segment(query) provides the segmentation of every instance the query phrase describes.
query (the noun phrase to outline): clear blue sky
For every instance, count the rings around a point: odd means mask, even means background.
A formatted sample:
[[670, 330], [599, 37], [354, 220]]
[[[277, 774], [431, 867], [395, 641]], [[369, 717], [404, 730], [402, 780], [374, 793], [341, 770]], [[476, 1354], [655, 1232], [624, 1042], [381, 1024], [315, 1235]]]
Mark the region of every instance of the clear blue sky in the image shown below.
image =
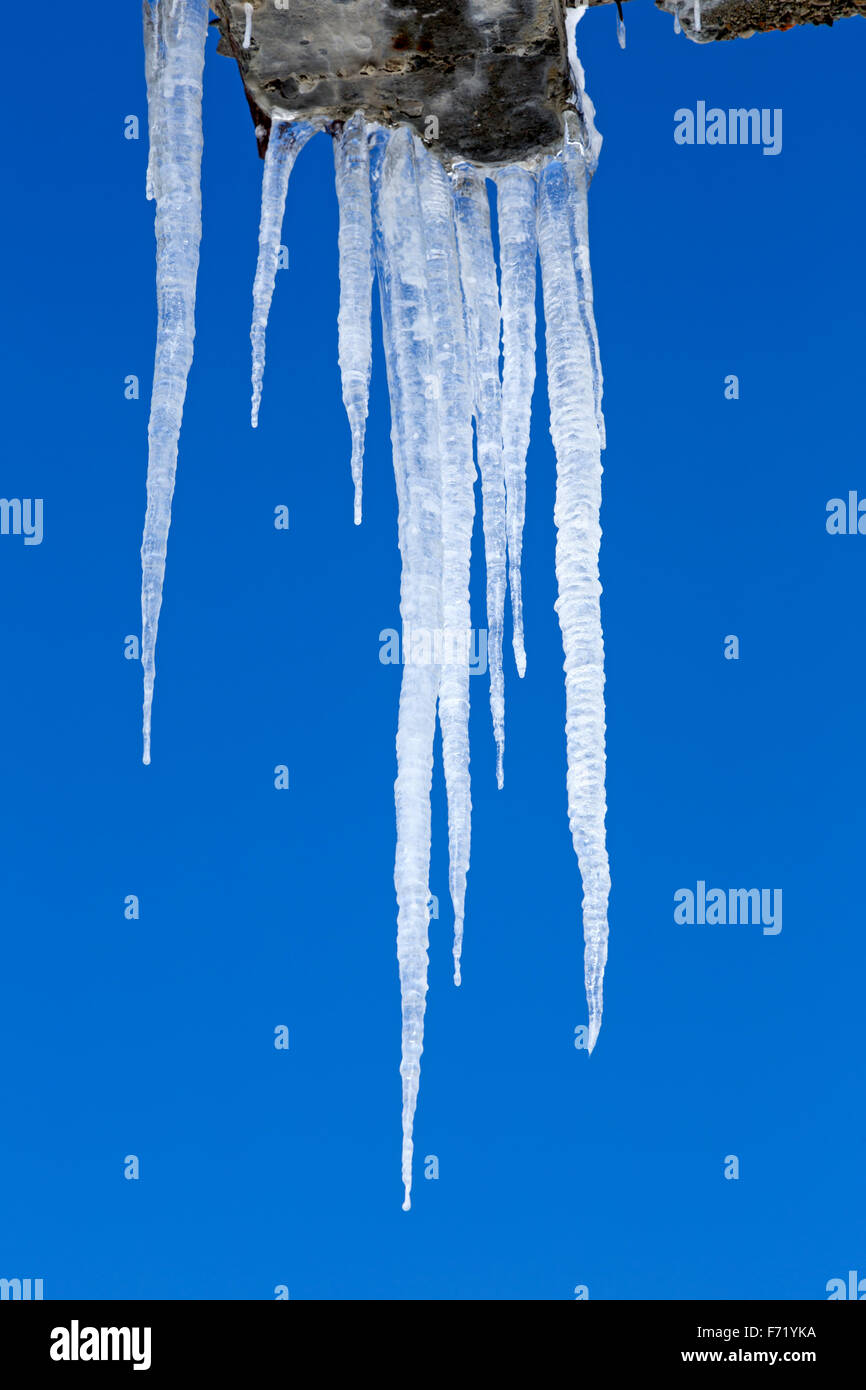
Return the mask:
[[[584, 1283], [593, 1298], [824, 1298], [827, 1279], [866, 1267], [863, 1080], [864, 538], [826, 535], [826, 501], [866, 487], [863, 444], [862, 80], [866, 27], [861, 21], [699, 48], [673, 35], [670, 19], [640, 0], [627, 6], [628, 50], [617, 48], [613, 7], [588, 14], [579, 43], [605, 144], [590, 200], [592, 253], [605, 382], [604, 620], [608, 661], [609, 841], [614, 885], [604, 1027], [592, 1059], [572, 1045], [584, 1017], [578, 877], [566, 823], [562, 652], [553, 603], [553, 464], [542, 370], [535, 405], [525, 563], [528, 675], [520, 684], [508, 653], [506, 788], [497, 793], [485, 685], [473, 680], [474, 837], [462, 990], [452, 988], [443, 787], [436, 773], [431, 984], [415, 1154], [439, 1156], [438, 1182], [416, 1165], [413, 1212], [401, 1212], [399, 1026], [392, 863], [397, 669], [378, 663], [379, 629], [397, 626], [399, 572], [387, 394], [377, 329], [362, 529], [353, 527], [348, 444], [337, 370], [337, 221], [329, 140], [317, 136], [296, 165], [284, 238], [292, 252], [273, 304], [261, 428], [249, 431], [249, 321], [262, 173], [238, 73], [209, 35], [205, 81], [204, 224], [196, 353], [190, 381], [158, 650], [153, 766], [140, 764], [141, 667], [123, 658], [124, 635], [139, 632], [139, 567], [154, 326], [152, 206], [143, 200], [146, 143], [123, 140], [124, 116], [146, 113], [138, 4], [107, 6], [93, 25], [44, 25], [38, 44], [54, 95], [34, 103], [32, 65], [9, 64], [5, 75], [3, 279], [4, 497], [44, 497], [43, 545], [0, 536], [3, 654], [0, 1276], [43, 1277], [46, 1296], [270, 1299], [280, 1283], [296, 1298], [568, 1298]], [[674, 110], [696, 104], [784, 109], [783, 153], [675, 145]], [[676, 925], [673, 893], [697, 883], [784, 889], [783, 932]], [[475, 624], [482, 627], [483, 565], [476, 535]], [[271, 527], [276, 504], [292, 509], [288, 535]], [[275, 764], [291, 767], [291, 791], [273, 790]], [[124, 400], [126, 374], [141, 376], [141, 400]], [[140, 921], [123, 920], [125, 895], [140, 896]], [[739, 635], [740, 661], [723, 659], [723, 638]], [[140, 1157], [140, 1181], [123, 1179], [125, 1155]], [[274, 1051], [276, 1025], [290, 1027], [290, 1052]], [[726, 374], [739, 375], [740, 400], [723, 399]], [[727, 1154], [740, 1157], [739, 1181], [722, 1177]]]

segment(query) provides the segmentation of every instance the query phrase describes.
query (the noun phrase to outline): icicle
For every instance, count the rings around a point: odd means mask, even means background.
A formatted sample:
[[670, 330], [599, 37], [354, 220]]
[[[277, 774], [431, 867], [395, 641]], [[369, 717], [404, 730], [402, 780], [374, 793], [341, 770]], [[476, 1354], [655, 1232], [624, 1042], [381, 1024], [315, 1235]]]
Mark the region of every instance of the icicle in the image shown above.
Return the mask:
[[362, 517], [362, 472], [371, 365], [372, 232], [367, 131], [363, 113], [358, 111], [345, 125], [334, 145], [336, 187], [339, 206], [339, 246], [340, 302], [338, 321], [339, 358], [343, 399], [350, 425], [352, 445], [351, 470], [354, 487], [354, 522], [360, 524]]
[[521, 566], [526, 490], [526, 457], [530, 435], [531, 404], [535, 378], [536, 319], [535, 310], [537, 242], [536, 237], [536, 176], [519, 166], [509, 166], [496, 174], [501, 283], [503, 341], [502, 424], [506, 502], [507, 545], [513, 622], [513, 646], [518, 673], [523, 678], [526, 668], [523, 616]]
[[253, 7], [252, 3], [244, 3], [245, 22], [245, 26], [242, 44], [242, 48], [246, 50], [250, 48], [252, 33]]
[[208, 0], [183, 0], [168, 12], [166, 0], [154, 0], [144, 6], [144, 20], [150, 139], [149, 190], [156, 200], [157, 282], [158, 325], [148, 437], [147, 507], [142, 546], [142, 663], [144, 671], [143, 762], [150, 763], [151, 714], [155, 675], [155, 650], [162, 595], [179, 438], [188, 374], [193, 355], [195, 299], [201, 229], [200, 173], [202, 146], [202, 76], [209, 9]]
[[435, 384], [437, 380], [433, 326], [427, 286], [425, 236], [419, 201], [412, 134], [403, 128], [391, 135], [377, 129], [371, 144], [374, 227], [392, 418], [392, 439], [399, 508], [398, 532], [402, 559], [401, 612], [404, 634], [404, 658], [397, 740], [395, 885], [398, 903], [398, 950], [402, 1003], [402, 1062], [403, 1126], [402, 1171], [405, 1211], [411, 1206], [413, 1126], [418, 1093], [427, 984], [432, 760], [440, 669], [432, 660], [423, 664], [406, 651], [406, 628], [433, 634], [442, 627], [442, 485]]
[[601, 488], [600, 439], [594, 403], [591, 337], [574, 329], [581, 320], [578, 285], [570, 243], [575, 209], [569, 205], [579, 184], [567, 176], [562, 159], [550, 160], [539, 178], [538, 234], [545, 310], [551, 429], [557, 460], [556, 528], [557, 608], [565, 651], [567, 775], [569, 822], [583, 882], [584, 965], [589, 1018], [588, 1051], [593, 1049], [601, 1026], [603, 974], [607, 956], [607, 911], [610, 883], [605, 837], [605, 746], [603, 644], [600, 616], [598, 567]]
[[490, 678], [490, 700], [497, 754], [497, 784], [503, 786], [504, 730], [504, 686], [502, 650], [506, 580], [506, 503], [503, 462], [500, 369], [500, 307], [490, 227], [489, 207], [484, 175], [464, 163], [454, 170], [454, 201], [460, 266], [473, 375], [477, 452], [482, 481], [482, 508], [487, 580], [488, 663]]
[[587, 166], [583, 143], [573, 114], [567, 112], [565, 118], [566, 136], [563, 147], [563, 161], [570, 187], [568, 199], [571, 229], [571, 242], [577, 281], [580, 321], [589, 340], [596, 417], [602, 449], [606, 447], [606, 432], [602, 408], [603, 380], [597, 331], [594, 316], [592, 279], [589, 252], [587, 196], [590, 172]]
[[700, 0], [694, 0], [694, 26], [695, 32], [701, 32], [701, 5]]
[[674, 17], [674, 33], [679, 35], [682, 31], [678, 12], [675, 12]]
[[617, 20], [617, 36], [619, 47], [624, 51], [626, 47], [626, 27], [622, 9], [621, 0], [616, 0]]
[[472, 418], [472, 386], [452, 208], [451, 186], [443, 166], [415, 137], [415, 154], [427, 254], [427, 277], [433, 322], [442, 477], [443, 605], [444, 648], [439, 708], [448, 809], [449, 853], [449, 884], [455, 920], [453, 953], [455, 985], [460, 985], [466, 882], [470, 856], [471, 812], [469, 725], [470, 563], [474, 508], [474, 477]]
[[307, 141], [316, 131], [316, 127], [308, 122], [275, 121], [272, 126], [266, 154], [263, 177], [258, 259], [253, 289], [253, 314], [251, 330], [252, 354], [252, 398], [251, 421], [253, 428], [257, 427], [263, 382], [267, 321], [276, 280], [283, 220], [290, 176], [297, 156]]
[[148, 159], [146, 172], [145, 193], [147, 200], [153, 200], [154, 195], [153, 180], [153, 152], [158, 140], [159, 119], [158, 114], [157, 51], [157, 15], [154, 7], [159, 0], [153, 0], [153, 6], [146, 0], [143, 6], [143, 31], [145, 54], [145, 72], [148, 97]]

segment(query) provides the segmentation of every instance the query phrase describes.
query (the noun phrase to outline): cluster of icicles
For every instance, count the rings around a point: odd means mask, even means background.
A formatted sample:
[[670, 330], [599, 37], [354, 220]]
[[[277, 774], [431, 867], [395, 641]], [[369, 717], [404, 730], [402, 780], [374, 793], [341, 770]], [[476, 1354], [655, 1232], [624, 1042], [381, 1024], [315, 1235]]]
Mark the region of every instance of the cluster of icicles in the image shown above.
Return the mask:
[[[500, 286], [497, 277], [485, 172], [464, 163], [448, 171], [411, 130], [367, 124], [362, 114], [332, 127], [340, 217], [339, 361], [351, 433], [356, 522], [360, 520], [363, 449], [371, 364], [370, 295], [378, 279], [390, 400], [402, 567], [401, 616], [405, 628], [444, 634], [438, 661], [405, 663], [400, 694], [396, 778], [398, 955], [402, 999], [403, 1179], [408, 1210], [427, 983], [432, 764], [436, 721], [441, 730], [447, 801], [455, 976], [459, 984], [466, 883], [470, 854], [469, 647], [470, 615], [469, 584], [477, 457], [482, 493], [491, 707], [501, 786], [504, 746], [503, 618], [509, 578], [517, 670], [525, 673], [520, 576], [526, 461], [535, 370], [536, 262], [542, 274], [552, 434], [557, 462], [555, 561], [566, 680], [567, 791], [570, 826], [581, 872], [590, 1051], [601, 1027], [609, 881], [605, 840], [603, 656], [598, 569], [603, 432], [600, 369], [588, 258], [586, 194], [599, 145], [573, 44], [575, 18], [569, 36], [578, 110], [567, 114], [563, 148], [535, 165], [496, 168]], [[207, 0], [151, 0], [145, 9], [150, 148], [148, 194], [156, 199], [158, 331], [150, 426], [143, 572], [144, 762], [149, 762], [155, 650], [182, 411], [193, 347], [195, 294], [200, 234], [201, 93]], [[253, 290], [253, 424], [261, 402], [267, 319], [275, 282], [288, 184], [294, 161], [316, 126], [289, 119], [272, 123], [264, 170], [258, 262]]]

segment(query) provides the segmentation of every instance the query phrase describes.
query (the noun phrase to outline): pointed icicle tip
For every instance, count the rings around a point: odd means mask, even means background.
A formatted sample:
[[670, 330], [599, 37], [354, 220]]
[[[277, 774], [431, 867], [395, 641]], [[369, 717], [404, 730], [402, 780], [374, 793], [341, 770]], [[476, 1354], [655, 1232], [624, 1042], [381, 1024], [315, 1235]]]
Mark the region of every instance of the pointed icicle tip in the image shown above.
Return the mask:
[[405, 1190], [404, 1200], [402, 1204], [402, 1211], [409, 1211], [411, 1207], [410, 1190], [407, 1186]]
[[453, 978], [455, 986], [459, 987], [462, 982], [461, 967], [464, 932], [464, 918], [463, 911], [461, 910], [455, 913], [454, 937], [452, 950], [453, 964]]
[[616, 0], [617, 22], [617, 37], [620, 49], [626, 49], [626, 27], [622, 9], [621, 0]]
[[251, 425], [256, 428], [262, 395], [265, 366], [267, 325], [278, 271], [282, 231], [290, 176], [298, 154], [319, 127], [308, 121], [292, 121], [282, 119], [273, 121], [264, 163], [258, 253], [253, 289], [253, 313], [250, 333], [252, 350], [252, 372]]
[[600, 1016], [590, 1017], [587, 1049], [587, 1053], [591, 1054], [597, 1042], [600, 1031], [602, 1021]]
[[362, 522], [362, 501], [363, 487], [362, 480], [363, 442], [357, 438], [354, 442], [351, 465], [351, 471], [354, 482], [354, 496], [353, 513], [354, 525], [359, 526]]

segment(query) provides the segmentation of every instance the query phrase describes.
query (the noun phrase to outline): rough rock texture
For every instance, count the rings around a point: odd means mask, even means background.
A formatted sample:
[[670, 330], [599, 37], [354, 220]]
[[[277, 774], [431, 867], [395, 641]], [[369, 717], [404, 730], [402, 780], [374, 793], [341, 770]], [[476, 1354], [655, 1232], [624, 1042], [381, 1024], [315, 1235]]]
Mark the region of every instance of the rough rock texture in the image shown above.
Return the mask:
[[832, 25], [836, 20], [858, 15], [866, 16], [866, 0], [701, 0], [701, 29], [696, 32], [694, 21], [694, 0], [655, 0], [656, 6], [672, 15], [677, 13], [684, 33], [696, 42], [704, 43], [741, 37], [750, 37], [756, 33], [789, 29], [803, 24]]
[[444, 159], [463, 158], [490, 164], [518, 159], [556, 143], [562, 132], [561, 112], [569, 96], [561, 0], [401, 0], [287, 0], [286, 8], [277, 8], [278, 0], [253, 0], [251, 47], [242, 48], [246, 18], [243, 0], [212, 0], [221, 31], [219, 51], [237, 58], [263, 150], [274, 111], [344, 120], [360, 107], [370, 119], [411, 124]]
[[[559, 142], [569, 87], [563, 15], [573, 0], [252, 0], [250, 47], [243, 48], [248, 9], [242, 0], [211, 0], [221, 32], [219, 51], [236, 58], [255, 123], [260, 153], [264, 154], [273, 117], [297, 114], [336, 123], [362, 108], [369, 120], [411, 125], [446, 162], [462, 158], [489, 165], [529, 158]], [[835, 19], [866, 13], [866, 0], [701, 0], [701, 30], [694, 30], [694, 0], [655, 0], [657, 7], [677, 16], [686, 35], [698, 42], [709, 42], [807, 23], [832, 24]]]

